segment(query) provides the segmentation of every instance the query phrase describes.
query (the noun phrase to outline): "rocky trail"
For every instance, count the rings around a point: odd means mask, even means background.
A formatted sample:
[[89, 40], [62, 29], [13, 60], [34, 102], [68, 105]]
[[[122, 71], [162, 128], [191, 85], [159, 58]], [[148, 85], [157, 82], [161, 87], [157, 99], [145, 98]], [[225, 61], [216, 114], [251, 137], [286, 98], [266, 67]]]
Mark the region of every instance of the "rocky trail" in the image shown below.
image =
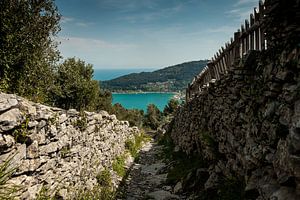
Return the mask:
[[169, 167], [167, 162], [162, 159], [162, 155], [164, 146], [159, 145], [153, 139], [144, 145], [140, 152], [139, 159], [132, 166], [122, 188], [122, 196], [118, 199], [134, 200], [149, 199], [164, 200], [181, 199], [185, 199], [183, 196], [175, 195], [174, 192], [175, 189], [171, 186], [166, 183], [167, 177], [167, 172]]

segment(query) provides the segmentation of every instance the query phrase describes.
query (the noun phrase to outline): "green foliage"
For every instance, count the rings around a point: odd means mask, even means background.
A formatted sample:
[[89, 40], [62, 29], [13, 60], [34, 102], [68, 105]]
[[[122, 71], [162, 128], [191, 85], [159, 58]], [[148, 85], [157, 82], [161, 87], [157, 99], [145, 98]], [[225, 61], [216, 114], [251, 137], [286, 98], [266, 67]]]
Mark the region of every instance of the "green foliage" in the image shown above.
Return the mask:
[[105, 200], [114, 200], [116, 196], [116, 192], [112, 189], [112, 182], [111, 175], [108, 169], [105, 168], [105, 169], [98, 174], [97, 175], [96, 177], [98, 185], [96, 186], [94, 186], [92, 190], [83, 189], [77, 190], [75, 197], [76, 200], [94, 200], [98, 199]]
[[177, 182], [185, 179], [189, 174], [194, 172], [198, 169], [206, 166], [205, 162], [204, 161], [201, 157], [197, 155], [188, 156], [183, 152], [179, 151], [177, 152], [173, 152], [171, 156], [171, 159], [176, 162], [175, 163], [168, 173], [167, 178], [167, 182], [171, 184], [173, 184], [177, 183]]
[[59, 54], [56, 48], [56, 44], [53, 39], [60, 29], [59, 24], [60, 16], [55, 5], [53, 0], [30, 1], [24, 0], [4, 0], [0, 2], [1, 11], [0, 14], [0, 42], [1, 46], [0, 51], [0, 89], [5, 92], [18, 94], [39, 102], [44, 102], [48, 100], [47, 97], [52, 86], [53, 80], [54, 63], [58, 60]]
[[113, 191], [110, 187], [106, 187], [96, 186], [91, 190], [82, 189], [77, 191], [74, 199], [77, 200], [115, 200], [115, 195], [116, 197], [115, 191]]
[[14, 130], [12, 134], [15, 140], [16, 141], [23, 144], [27, 142], [28, 138], [27, 135], [28, 137], [28, 127], [29, 119], [26, 115], [26, 118], [24, 122], [18, 127]]
[[134, 135], [134, 140], [131, 140], [129, 139], [125, 141], [125, 147], [130, 153], [134, 158], [138, 158], [138, 151], [142, 146], [143, 142], [148, 141], [150, 139], [149, 136], [147, 136], [143, 131], [139, 134]]
[[215, 159], [219, 158], [221, 155], [218, 149], [218, 142], [216, 141], [215, 140], [208, 132], [204, 131], [200, 131], [200, 138], [206, 145], [211, 151], [213, 154]]
[[158, 139], [158, 143], [159, 145], [163, 145], [164, 147], [163, 151], [163, 155], [162, 155], [164, 159], [172, 159], [173, 151], [175, 146], [169, 132], [165, 133], [164, 135], [159, 138]]
[[62, 158], [66, 158], [70, 152], [70, 148], [68, 146], [64, 146], [60, 151], [60, 154]]
[[105, 169], [98, 174], [97, 175], [96, 177], [97, 181], [98, 184], [103, 187], [109, 187], [111, 186], [112, 178], [111, 180], [111, 175], [108, 169]]
[[[58, 66], [56, 82], [56, 88], [52, 92], [55, 104], [57, 106], [61, 107], [65, 109], [69, 109], [73, 108], [79, 110], [86, 110], [93, 111], [97, 110], [102, 109], [102, 106], [108, 106], [105, 104], [110, 104], [110, 100], [103, 101], [103, 94], [106, 97], [110, 95], [107, 93], [102, 93], [98, 82], [92, 79], [93, 77], [93, 70], [91, 64], [85, 64], [85, 62], [79, 59], [77, 60], [74, 58], [69, 58]], [[100, 105], [99, 102], [102, 102]]]
[[37, 195], [36, 200], [55, 200], [54, 196], [53, 198], [52, 198], [49, 193], [49, 190], [43, 185], [38, 194]]
[[15, 171], [15, 169], [13, 168], [11, 168], [10, 164], [13, 157], [11, 157], [7, 159], [7, 160], [0, 164], [0, 199], [6, 200], [10, 200], [15, 199], [17, 191], [18, 192], [20, 188], [20, 187], [15, 185], [9, 184], [7, 183]]
[[156, 130], [159, 126], [162, 119], [162, 114], [158, 108], [153, 104], [149, 104], [147, 108], [147, 112], [144, 119], [144, 126], [149, 127], [154, 130]]
[[81, 131], [82, 131], [86, 130], [87, 126], [87, 122], [88, 124], [86, 114], [82, 111], [81, 110], [79, 117], [73, 124], [73, 126], [77, 128]]
[[[158, 142], [159, 144], [164, 146], [162, 157], [169, 162], [173, 163], [171, 168], [169, 169], [167, 177], [167, 183], [169, 184], [173, 184], [173, 185], [180, 181], [183, 185], [184, 189], [198, 185], [198, 187], [202, 180], [202, 184], [204, 180], [205, 181], [204, 177], [199, 177], [202, 179], [200, 180], [196, 178], [196, 173], [197, 169], [207, 167], [207, 162], [199, 155], [193, 155], [189, 156], [184, 153], [185, 152], [179, 151], [174, 152], [175, 146], [169, 132], [168, 132], [163, 135], [163, 136], [159, 138]], [[192, 177], [194, 178], [189, 178]]]
[[111, 109], [111, 113], [116, 115], [119, 120], [124, 120], [128, 121], [131, 126], [134, 126], [141, 127], [143, 122], [143, 112], [142, 110], [132, 109], [125, 109], [121, 104], [117, 103], [118, 104], [114, 104]]
[[165, 107], [163, 111], [163, 114], [166, 116], [172, 114], [174, 114], [177, 109], [178, 108], [180, 104], [178, 100], [172, 99], [171, 99]]
[[148, 72], [134, 73], [127, 75], [111, 80], [102, 82], [103, 87], [114, 91], [121, 90], [132, 90], [137, 91], [135, 90], [152, 91], [174, 91], [183, 90], [186, 88], [187, 84], [191, 82], [194, 77], [206, 66], [207, 60], [197, 61], [183, 63], [178, 65], [167, 67], [163, 69], [157, 70], [152, 72]]
[[116, 157], [117, 158], [113, 161], [112, 166], [113, 170], [120, 176], [122, 177], [125, 176], [126, 173], [125, 168], [125, 155], [120, 156]]

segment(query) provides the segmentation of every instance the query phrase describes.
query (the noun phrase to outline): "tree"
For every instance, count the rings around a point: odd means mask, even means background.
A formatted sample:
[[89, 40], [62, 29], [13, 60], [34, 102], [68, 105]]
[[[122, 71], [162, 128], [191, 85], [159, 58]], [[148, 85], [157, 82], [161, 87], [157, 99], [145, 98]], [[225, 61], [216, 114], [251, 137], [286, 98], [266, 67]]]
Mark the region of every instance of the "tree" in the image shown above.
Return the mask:
[[93, 80], [93, 69], [91, 64], [85, 64], [85, 62], [79, 59], [71, 58], [67, 58], [63, 63], [58, 66], [56, 81], [56, 88], [53, 92], [54, 100], [54, 104], [65, 109], [73, 108], [79, 110], [88, 110], [92, 111], [96, 110], [97, 105], [99, 110], [98, 102], [101, 96], [100, 87], [98, 81]]
[[172, 114], [176, 111], [179, 106], [179, 101], [174, 99], [171, 99], [165, 107], [163, 111], [163, 114], [166, 116], [170, 114]]
[[60, 29], [59, 24], [60, 16], [54, 3], [54, 0], [1, 0], [0, 5], [1, 9], [0, 16], [0, 90], [12, 93], [16, 93], [20, 95], [25, 96], [37, 101], [47, 101], [47, 94], [51, 88], [54, 81], [54, 76], [55, 64], [59, 57], [59, 53], [56, 47], [56, 44], [53, 39]]
[[153, 104], [149, 104], [147, 107], [147, 112], [145, 116], [144, 123], [144, 125], [149, 127], [154, 130], [156, 130], [159, 126], [162, 119], [162, 114], [158, 108]]
[[124, 120], [128, 121], [131, 126], [134, 126], [141, 127], [143, 122], [143, 114], [144, 114], [143, 110], [133, 109], [125, 109], [121, 104], [117, 103], [112, 106], [112, 108], [111, 113], [116, 115], [119, 120]]

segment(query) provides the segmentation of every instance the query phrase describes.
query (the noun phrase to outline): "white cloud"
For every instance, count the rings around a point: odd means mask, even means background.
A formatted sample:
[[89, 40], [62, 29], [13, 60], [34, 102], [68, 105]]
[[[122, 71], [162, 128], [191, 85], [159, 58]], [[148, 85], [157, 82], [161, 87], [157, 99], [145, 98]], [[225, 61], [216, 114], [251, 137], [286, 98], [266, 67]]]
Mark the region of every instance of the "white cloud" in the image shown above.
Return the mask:
[[234, 18], [238, 21], [244, 22], [244, 20], [248, 19], [249, 21], [250, 15], [250, 14], [254, 12], [255, 11], [253, 11], [256, 6], [257, 8], [259, 4], [259, 0], [238, 0], [233, 6], [231, 10], [228, 11], [224, 14], [228, 14], [227, 15]]
[[74, 18], [70, 17], [62, 16], [61, 21], [61, 23], [68, 23], [74, 21]]
[[235, 7], [243, 6], [255, 3], [258, 4], [259, 1], [257, 0], [239, 0], [234, 4], [234, 8]]
[[219, 27], [211, 28], [207, 28], [206, 31], [210, 33], [233, 33], [235, 31], [236, 27], [230, 26], [221, 26]]
[[62, 24], [73, 24], [77, 26], [83, 27], [87, 27], [94, 24], [93, 22], [87, 22], [83, 20], [81, 20], [71, 17], [62, 16], [61, 21]]
[[58, 41], [61, 42], [61, 45], [66, 46], [83, 49], [91, 51], [99, 49], [114, 49], [116, 50], [121, 49], [134, 47], [134, 45], [130, 44], [121, 44], [113, 43], [103, 40], [87, 38], [77, 37], [60, 37], [59, 36]]
[[152, 10], [147, 12], [141, 13], [137, 13], [133, 12], [133, 14], [129, 14], [126, 16], [118, 19], [123, 20], [124, 20], [130, 23], [143, 22], [149, 22], [154, 20], [158, 20], [164, 18], [168, 18], [173, 16], [182, 10], [184, 6], [182, 3], [179, 3], [171, 7], [160, 9], [150, 9]]

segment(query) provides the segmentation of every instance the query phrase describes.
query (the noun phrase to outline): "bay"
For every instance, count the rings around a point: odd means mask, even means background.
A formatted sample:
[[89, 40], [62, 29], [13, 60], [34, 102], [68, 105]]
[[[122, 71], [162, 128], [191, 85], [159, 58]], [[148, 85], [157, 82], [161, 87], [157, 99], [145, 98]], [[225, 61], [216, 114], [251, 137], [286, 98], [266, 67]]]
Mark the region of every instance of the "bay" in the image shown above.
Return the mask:
[[124, 107], [128, 109], [136, 109], [147, 111], [147, 106], [150, 104], [154, 104], [162, 111], [167, 104], [170, 99], [176, 94], [174, 93], [114, 93], [112, 94], [113, 100], [113, 104], [118, 103], [119, 103]]

